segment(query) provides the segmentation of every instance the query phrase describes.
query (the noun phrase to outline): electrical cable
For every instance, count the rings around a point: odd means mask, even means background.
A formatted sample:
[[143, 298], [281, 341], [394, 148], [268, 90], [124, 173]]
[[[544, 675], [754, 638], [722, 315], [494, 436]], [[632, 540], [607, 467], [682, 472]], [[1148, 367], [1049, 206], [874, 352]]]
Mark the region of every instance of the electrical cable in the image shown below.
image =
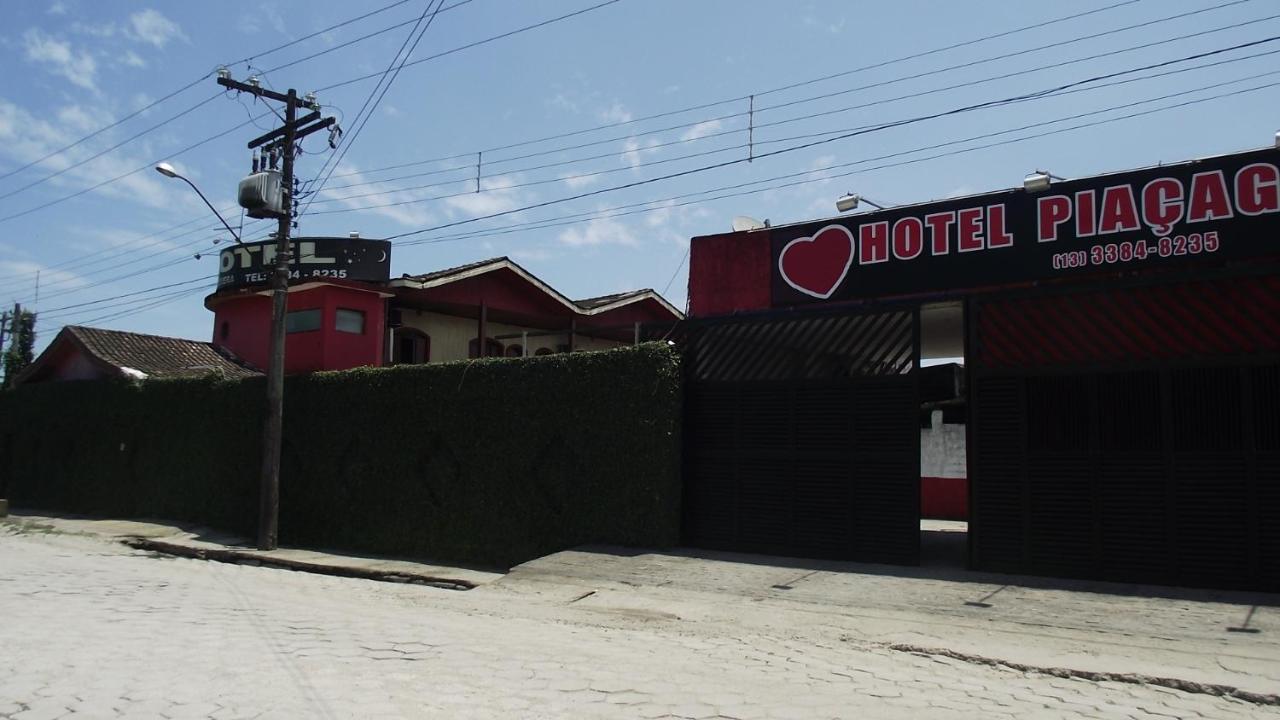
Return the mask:
[[[264, 71], [264, 73], [273, 72], [291, 67], [314, 59], [321, 56], [398, 29], [407, 25], [419, 23], [420, 19], [410, 19], [343, 43], [329, 47], [316, 53], [293, 60]], [[469, 3], [474, 0], [460, 0], [450, 5], [442, 6], [439, 12], [444, 12]], [[317, 92], [332, 89], [339, 86], [327, 86], [329, 87], [318, 88]], [[369, 79], [381, 73], [375, 73], [363, 77], [358, 80]], [[357, 81], [351, 81], [343, 84], [350, 84]]]
[[[757, 125], [755, 129], [787, 124], [930, 95], [1072, 64], [1099, 57], [1095, 55], [1029, 69], [902, 95]], [[1279, 51], [1267, 51], [1241, 57], [1218, 61], [1098, 86], [1105, 87], [1178, 74], [1272, 55]], [[315, 205], [382, 194], [420, 190], [466, 182], [474, 182], [474, 176], [416, 186], [385, 189], [377, 192], [343, 196], [314, 201]], [[343, 189], [394, 182], [407, 179], [437, 175], [460, 170], [474, 170], [475, 165], [470, 165], [362, 182], [327, 188], [329, 192]], [[505, 170], [504, 173], [522, 173], [616, 157], [618, 152], [611, 152], [538, 165]], [[646, 152], [669, 146], [701, 141], [746, 132], [748, 128], [736, 128], [647, 146], [642, 149]], [[1148, 68], [1205, 57], [1274, 41], [1275, 37], [1233, 46], [1153, 65]], [[748, 113], [736, 113], [678, 126], [643, 132], [630, 137], [638, 137], [730, 118], [743, 117]], [[559, 178], [565, 180], [588, 177], [592, 174]], [[510, 159], [501, 159], [490, 164], [499, 164]], [[743, 144], [734, 148], [745, 148], [750, 146]], [[636, 167], [642, 167], [652, 163], [642, 163]], [[1133, 49], [1150, 46], [1146, 44]], [[768, 144], [764, 141], [755, 144]]]
[[[1030, 135], [903, 161], [855, 170], [841, 174], [807, 178], [794, 182], [764, 187], [671, 205], [676, 200], [707, 195], [734, 189], [849, 167], [1014, 133], [1035, 128], [1190, 94], [1222, 86], [1218, 83], [1159, 97], [1055, 119], [911, 149], [812, 170], [806, 170], [775, 177], [670, 197], [577, 214], [577, 216], [592, 216], [563, 223], [561, 218], [546, 219], [457, 235], [406, 241], [396, 244], [402, 246], [436, 243], [516, 232], [537, 225], [543, 228], [659, 210], [779, 189], [905, 165], [992, 148], [1164, 112], [1171, 110], [1280, 86], [1280, 81], [1268, 84], [1196, 99]], [[1231, 81], [1227, 84], [1279, 74], [1279, 70]], [[656, 206], [624, 213], [612, 211], [655, 204]], [[167, 288], [172, 286], [159, 286], [132, 294], [139, 294]], [[104, 302], [126, 296], [117, 296], [94, 302]], [[76, 307], [95, 304], [87, 302]]]
[[[1053, 91], [1091, 82], [1092, 77], [1081, 80], [1035, 92], [956, 107], [948, 110], [905, 118], [900, 120], [845, 132], [835, 136], [816, 140], [755, 155], [755, 160], [781, 155], [885, 130], [1008, 104], [1042, 96]], [[526, 206], [459, 220], [390, 236], [384, 239], [393, 240], [507, 215], [594, 196], [737, 165], [749, 161], [749, 158], [738, 158], [652, 178], [643, 179], [621, 185], [589, 191], [566, 197], [536, 203]], [[1114, 73], [1097, 77], [1114, 77]]]
[[[1191, 94], [1222, 86], [1219, 83], [1158, 97], [1002, 130], [815, 169], [810, 169], [767, 178], [663, 198], [545, 219], [506, 225], [496, 229], [480, 230], [396, 243], [400, 246], [441, 243], [543, 229], [655, 211], [824, 181], [877, 170], [903, 166], [917, 163], [1099, 126], [1280, 86], [1280, 81], [1263, 85], [1183, 102], [1012, 139], [837, 174], [812, 177], [816, 173], [850, 167], [1009, 134]], [[675, 201], [802, 176], [809, 177], [798, 181], [683, 202]], [[1279, 70], [1230, 81], [1225, 85], [1280, 74]], [[642, 208], [625, 212], [613, 211]]]
[[[314, 198], [314, 193], [320, 192], [328, 180], [359, 136], [380, 103], [405, 66], [406, 63], [437, 16], [444, 1], [435, 2], [430, 0], [419, 19], [420, 31], [417, 26], [412, 30], [375, 87], [356, 116], [357, 126], [349, 139], [344, 143], [336, 156], [330, 156], [333, 161], [330, 167], [328, 158], [320, 170], [321, 175], [328, 166], [328, 172], [318, 183], [312, 185], [313, 196], [309, 198], [302, 210], [293, 216], [295, 221], [305, 214]], [[414, 41], [405, 53], [405, 48], [410, 38]], [[414, 31], [418, 35], [413, 39]], [[433, 3], [436, 9], [431, 10]], [[378, 97], [373, 100], [374, 93]], [[385, 87], [382, 80], [386, 80]], [[368, 112], [364, 113], [367, 106]]]
[[[556, 17], [464, 45], [407, 63], [403, 67], [410, 67], [447, 56], [455, 53], [519, 34], [565, 20], [620, 2], [622, 0], [605, 0], [607, 1]], [[316, 89], [318, 92], [330, 90], [371, 79], [380, 73], [372, 73], [367, 75], [356, 77]]]
[[[1093, 10], [1073, 14], [945, 46], [886, 60], [836, 73], [759, 91], [752, 94], [759, 97], [882, 67], [996, 39], [1132, 4], [1142, 0], [1128, 0]], [[741, 95], [730, 98], [603, 124], [577, 130], [461, 153], [362, 171], [362, 174], [475, 156], [478, 152], [491, 153], [594, 132], [748, 100], [752, 95]], [[1150, 26], [1253, 1], [1249, 0], [1231, 0], [1210, 7], [1163, 17], [1114, 29], [1083, 35], [1048, 46], [1037, 46], [1012, 53], [1003, 54], [964, 64], [965, 67], [1036, 52], [1046, 49], [1090, 40], [1126, 31]], [[697, 122], [668, 128], [675, 129], [689, 126]], [[958, 65], [943, 69], [960, 69]], [[747, 114], [737, 113], [729, 117]]]
[[[43, 162], [78, 146], [83, 143], [140, 115], [214, 76], [215, 72], [210, 71], [189, 83], [159, 98], [109, 124], [105, 125], [82, 137], [23, 165], [0, 174], [0, 180], [4, 179]], [[336, 24], [259, 53], [224, 65], [235, 65], [272, 54], [286, 48], [370, 17], [410, 1], [411, 0], [397, 0], [391, 4]]]
[[[1161, 62], [1100, 75], [1011, 99], [994, 102], [1003, 105], [1069, 94], [1071, 88], [1098, 83], [1102, 81], [1216, 55], [1233, 50], [1255, 46], [1280, 40], [1280, 35], [1270, 38], [1218, 49]], [[400, 206], [463, 196], [472, 193], [461, 192], [324, 211], [319, 211], [315, 214], [332, 214]], [[762, 145], [834, 134], [869, 130], [883, 125], [878, 124], [757, 143]], [[744, 146], [690, 154], [639, 164], [635, 167], [649, 166], [739, 149]], [[508, 185], [492, 190], [508, 190], [559, 182], [566, 178], [552, 178]], [[624, 166], [571, 177], [576, 178], [596, 177], [630, 169]], [[767, 125], [774, 126], [822, 116], [831, 113], [825, 112], [774, 122]], [[384, 191], [317, 202], [331, 202], [388, 193]], [[404, 192], [417, 188], [409, 188], [391, 192]], [[985, 109], [985, 104], [970, 109]], [[682, 141], [674, 141], [666, 144], [677, 144]], [[1107, 83], [1098, 87], [1108, 87]]]

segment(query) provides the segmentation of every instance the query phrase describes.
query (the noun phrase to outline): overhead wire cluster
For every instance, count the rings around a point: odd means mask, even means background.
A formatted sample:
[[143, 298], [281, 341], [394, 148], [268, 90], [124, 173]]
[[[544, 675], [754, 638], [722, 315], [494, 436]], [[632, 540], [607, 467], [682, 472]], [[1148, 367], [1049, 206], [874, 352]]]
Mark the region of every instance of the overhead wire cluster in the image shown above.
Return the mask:
[[[428, 158], [360, 171], [335, 172], [400, 72], [405, 68], [620, 2], [613, 0], [416, 60], [409, 58], [437, 14], [474, 1], [429, 0], [421, 15], [263, 71], [274, 72], [413, 24], [386, 70], [334, 83], [319, 91], [378, 79], [352, 123], [353, 131], [304, 187], [306, 201], [301, 214], [309, 217], [436, 201], [472, 192], [421, 195], [424, 190], [474, 183], [474, 192], [501, 191], [587, 179], [732, 153], [741, 155], [618, 184], [393, 234], [398, 246], [461, 241], [662, 210], [819, 182], [871, 170], [921, 162], [1111, 123], [1275, 87], [1270, 83], [1139, 110], [1135, 109], [1276, 74], [1261, 73], [1156, 97], [833, 165], [654, 199], [530, 220], [523, 217], [533, 211], [789, 154], [843, 140], [954, 116], [1149, 80], [1271, 56], [1279, 36], [1266, 37], [1023, 92], [853, 127], [828, 128], [782, 137], [753, 138], [748, 142], [600, 169], [582, 166], [620, 156], [619, 149], [566, 159], [564, 154], [651, 137], [657, 138], [644, 152], [719, 140], [793, 124], [808, 123], [856, 111], [1002, 81], [1253, 26], [1280, 18], [1277, 14], [928, 89], [761, 122], [756, 117], [908, 81], [923, 79], [1132, 31], [1252, 2], [1233, 0], [994, 55], [804, 97], [757, 105], [759, 99], [900, 63], [938, 55], [1132, 5], [1143, 0], [1127, 0], [919, 52], [747, 94], [525, 140], [499, 143], [471, 152]], [[123, 267], [130, 277], [166, 270], [188, 261], [191, 255], [218, 250], [206, 238], [217, 226], [197, 218], [138, 238], [134, 243], [49, 266], [60, 269], [67, 277], [52, 280], [40, 293], [45, 300], [87, 291], [115, 281]], [[122, 318], [210, 288], [212, 277], [198, 288], [199, 278], [52, 308], [46, 317], [96, 323]], [[438, 165], [482, 155], [489, 170], [540, 157], [548, 161], [501, 170], [504, 177], [562, 168], [582, 168], [577, 174], [487, 185], [478, 164], [457, 162], [442, 168]], [[0, 201], [110, 153], [200, 108], [218, 94], [30, 184], [0, 193]], [[206, 80], [212, 72], [140, 110], [5, 175], [0, 180], [36, 166], [89, 141]], [[750, 107], [708, 114], [676, 124], [583, 142], [557, 143], [615, 129], [745, 103]], [[248, 64], [314, 37], [407, 4], [401, 0], [238, 62]], [[147, 165], [34, 208], [0, 216], [0, 223], [62, 203], [151, 166]], [[225, 136], [269, 114], [250, 115], [240, 124], [188, 146], [182, 153]], [[475, 175], [422, 184], [395, 184], [473, 170]], [[715, 128], [688, 138], [662, 139], [662, 135], [701, 126]], [[371, 176], [411, 168], [418, 171], [375, 180]], [[136, 268], [148, 260], [180, 252], [184, 255]], [[0, 293], [6, 285], [19, 276], [0, 276]], [[332, 187], [327, 182], [346, 177], [355, 181]], [[459, 230], [470, 224], [485, 224], [481, 229]], [[366, 198], [381, 198], [384, 202], [355, 203]], [[340, 202], [344, 207], [309, 211]], [[1253, 54], [1218, 58], [1250, 49]], [[497, 226], [493, 220], [519, 219]], [[1061, 124], [1096, 117], [1078, 125]]]

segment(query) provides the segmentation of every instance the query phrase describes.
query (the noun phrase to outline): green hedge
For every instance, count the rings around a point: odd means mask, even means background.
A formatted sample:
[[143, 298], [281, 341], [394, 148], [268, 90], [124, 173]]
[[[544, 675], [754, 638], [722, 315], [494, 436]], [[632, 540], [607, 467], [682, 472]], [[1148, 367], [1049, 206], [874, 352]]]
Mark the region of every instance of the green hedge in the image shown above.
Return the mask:
[[[654, 344], [611, 351], [322, 373], [287, 379], [280, 528], [281, 543], [504, 566], [583, 543], [668, 546], [678, 541], [680, 492], [679, 453], [680, 378], [675, 354], [663, 345]], [[75, 382], [25, 386], [0, 396], [0, 476], [15, 507], [126, 517], [159, 517], [190, 521], [251, 535], [256, 525], [263, 381], [174, 380], [141, 383]]]

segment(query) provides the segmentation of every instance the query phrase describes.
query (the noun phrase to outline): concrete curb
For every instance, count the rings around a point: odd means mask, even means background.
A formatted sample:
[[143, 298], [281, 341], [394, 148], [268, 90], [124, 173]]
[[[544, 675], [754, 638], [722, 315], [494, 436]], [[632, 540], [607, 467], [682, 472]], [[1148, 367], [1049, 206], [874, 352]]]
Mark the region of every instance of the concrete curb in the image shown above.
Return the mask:
[[418, 584], [445, 589], [463, 591], [475, 588], [477, 584], [465, 579], [441, 577], [417, 573], [380, 570], [301, 561], [272, 555], [264, 551], [198, 547], [135, 536], [120, 538], [121, 543], [135, 549], [188, 558], [228, 563], [253, 565], [335, 576], [387, 582]]

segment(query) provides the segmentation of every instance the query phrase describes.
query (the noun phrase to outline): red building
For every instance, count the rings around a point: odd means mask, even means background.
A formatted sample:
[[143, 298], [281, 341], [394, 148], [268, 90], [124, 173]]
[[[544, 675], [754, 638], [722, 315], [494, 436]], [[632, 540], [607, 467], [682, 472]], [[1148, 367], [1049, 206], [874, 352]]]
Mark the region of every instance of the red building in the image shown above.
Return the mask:
[[[650, 325], [669, 326], [684, 315], [655, 291], [647, 289], [594, 298], [571, 300], [505, 256], [424, 274], [389, 278], [390, 243], [352, 238], [299, 238], [294, 241], [293, 281], [289, 288], [286, 322], [286, 373], [294, 373], [396, 364], [438, 362], [497, 356], [519, 357], [580, 350], [604, 349], [640, 341]], [[218, 291], [205, 299], [205, 306], [214, 313], [213, 344], [257, 367], [266, 367], [272, 302], [264, 268], [273, 261], [267, 243], [223, 249]]]
[[[1270, 148], [1070, 180], [1037, 171], [1016, 188], [691, 240], [689, 319], [685, 324], [685, 543], [716, 549], [904, 564], [921, 562], [921, 512], [954, 488], [939, 482], [967, 477], [968, 561], [974, 569], [1151, 583], [1280, 590], [1280, 349], [1280, 149]], [[924, 396], [926, 360], [964, 357], [962, 389], [953, 401]], [[964, 445], [964, 469], [934, 461], [935, 478], [922, 490], [922, 433], [934, 443]], [[948, 412], [962, 414], [964, 435], [947, 438]]]

